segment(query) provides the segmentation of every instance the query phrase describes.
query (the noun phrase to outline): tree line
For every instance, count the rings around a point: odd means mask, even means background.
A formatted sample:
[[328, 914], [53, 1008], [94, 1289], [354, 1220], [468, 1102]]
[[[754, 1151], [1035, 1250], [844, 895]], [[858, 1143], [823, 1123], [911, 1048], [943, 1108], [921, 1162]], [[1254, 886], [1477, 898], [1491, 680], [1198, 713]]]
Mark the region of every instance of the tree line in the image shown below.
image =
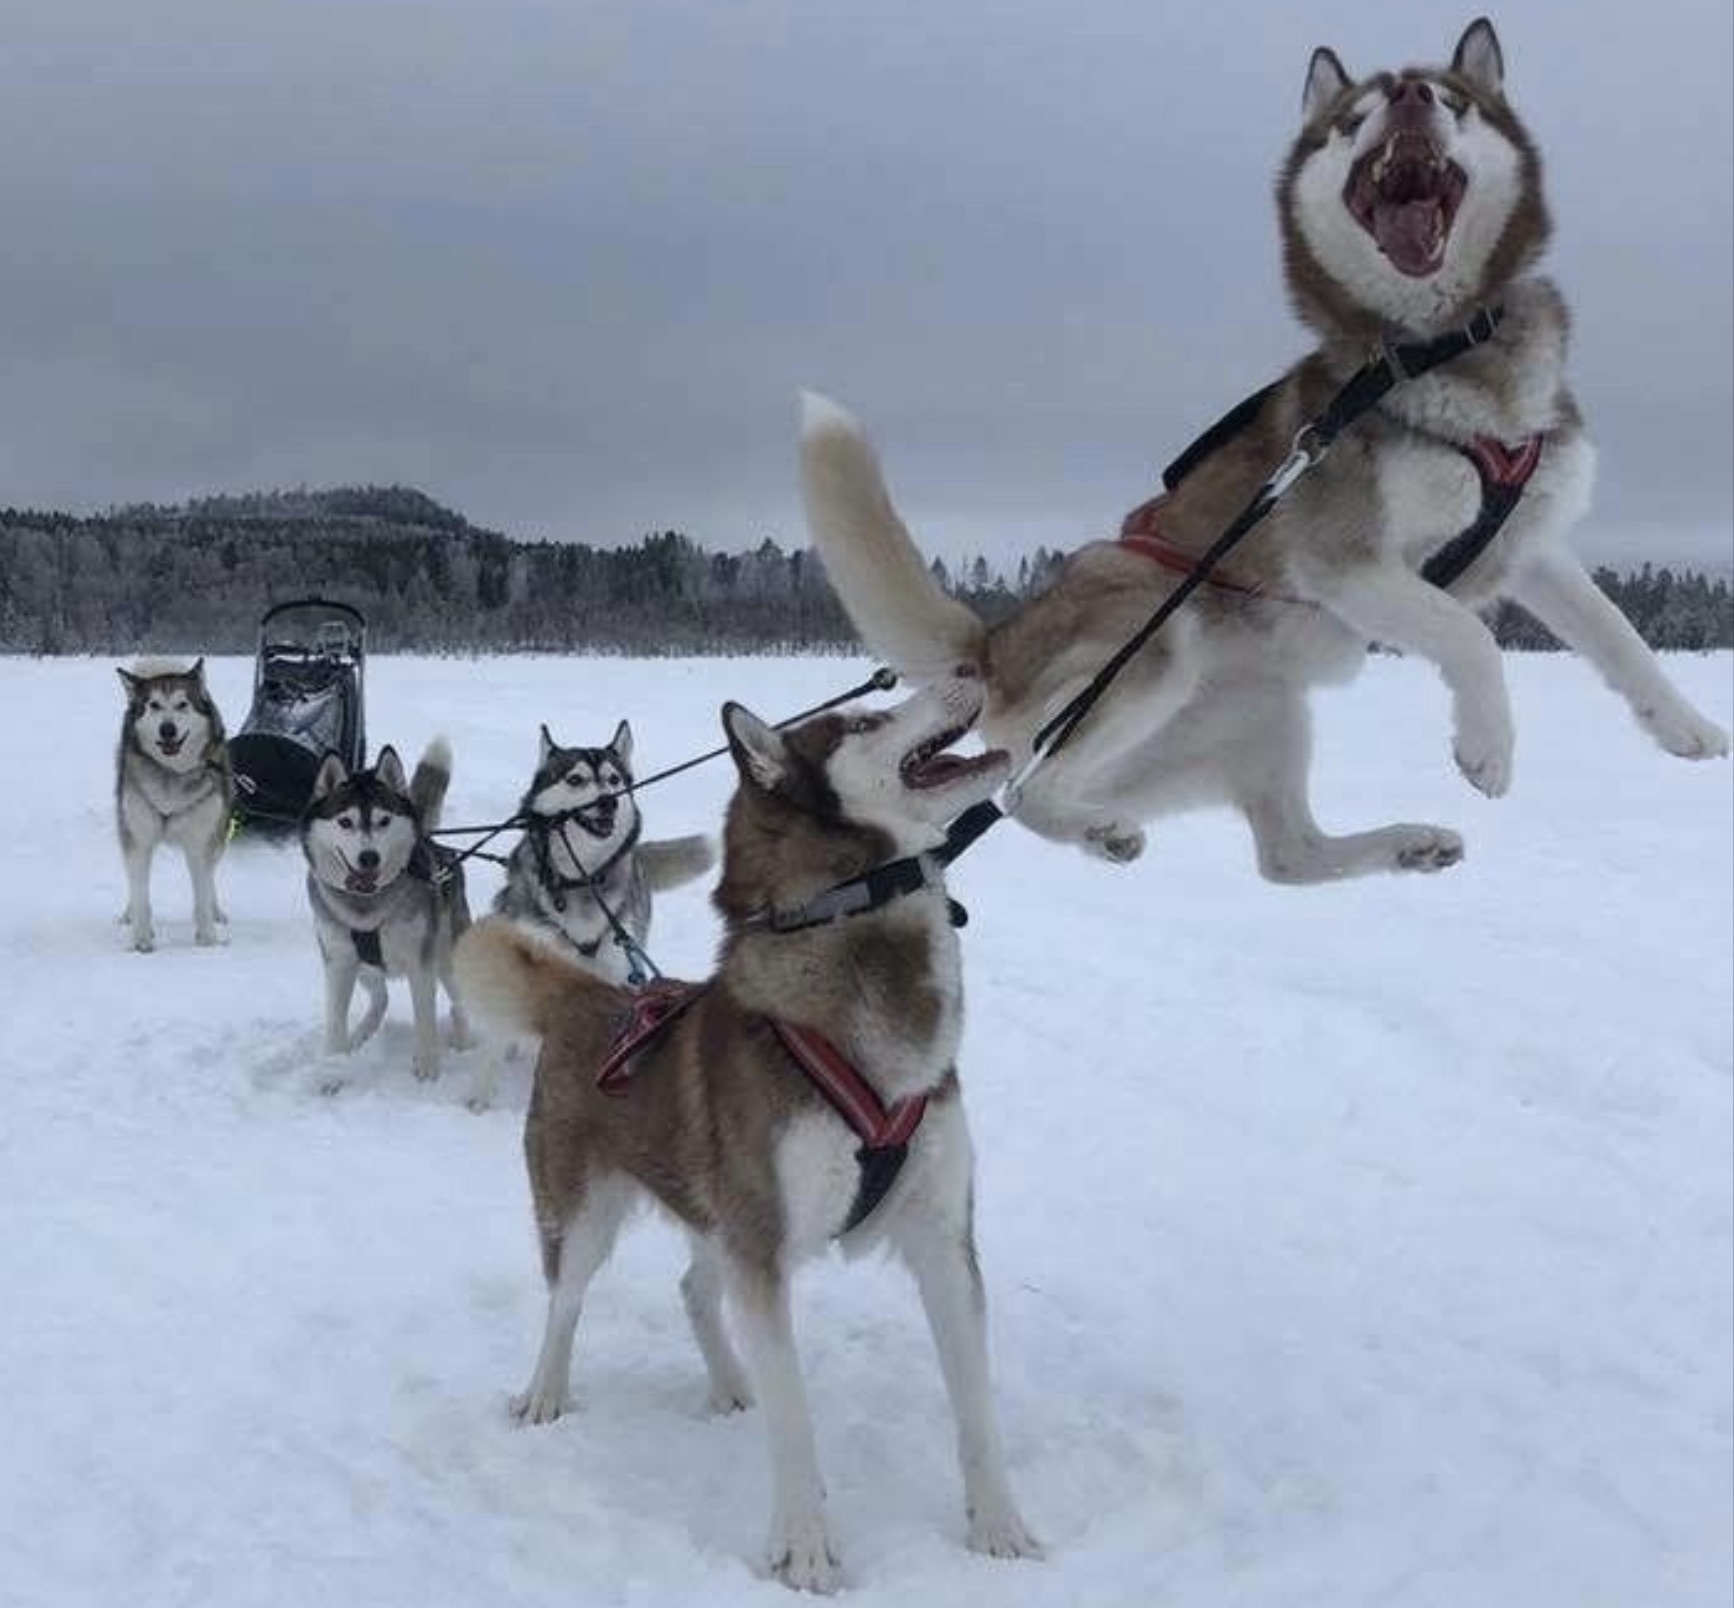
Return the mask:
[[[316, 593], [362, 610], [376, 651], [712, 654], [847, 650], [856, 641], [812, 551], [765, 540], [748, 553], [710, 552], [679, 531], [656, 532], [622, 548], [518, 539], [480, 528], [411, 487], [357, 487], [214, 497], [177, 506], [137, 505], [94, 516], [0, 508], [0, 653], [250, 652], [259, 615], [273, 603]], [[1654, 647], [1699, 650], [1734, 647], [1734, 602], [1727, 579], [1645, 565], [1633, 573], [1597, 570], [1596, 580]], [[1007, 574], [982, 557], [934, 571], [948, 590], [992, 621], [1047, 583], [1062, 554], [1040, 549]], [[1490, 621], [1503, 644], [1520, 650], [1557, 647], [1537, 621], [1505, 604]]]

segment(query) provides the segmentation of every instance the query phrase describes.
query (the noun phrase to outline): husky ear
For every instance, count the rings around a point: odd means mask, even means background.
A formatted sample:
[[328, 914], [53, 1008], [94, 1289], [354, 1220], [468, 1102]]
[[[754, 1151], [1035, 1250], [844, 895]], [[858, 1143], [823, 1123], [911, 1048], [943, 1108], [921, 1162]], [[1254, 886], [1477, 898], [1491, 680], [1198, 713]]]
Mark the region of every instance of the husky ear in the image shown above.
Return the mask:
[[775, 791], [788, 775], [790, 758], [782, 735], [742, 706], [731, 701], [723, 706], [721, 716], [733, 758], [744, 779], [749, 779], [768, 791]]
[[380, 752], [375, 763], [374, 770], [380, 781], [394, 792], [407, 795], [408, 786], [401, 761], [394, 748], [388, 744]]
[[142, 679], [124, 668], [116, 667], [116, 672], [130, 701], [138, 700], [143, 694], [144, 684]]
[[342, 757], [334, 753], [327, 753], [320, 766], [314, 782], [310, 803], [317, 803], [327, 797], [347, 780], [348, 772]]
[[623, 719], [618, 725], [609, 747], [623, 764], [630, 766], [633, 747], [633, 737], [629, 722]]
[[539, 726], [539, 746], [538, 765], [544, 764], [558, 746], [545, 723]]
[[1319, 47], [1313, 52], [1304, 86], [1302, 106], [1303, 122], [1310, 124], [1351, 85], [1352, 81], [1334, 51], [1326, 47]]
[[1456, 46], [1451, 65], [1452, 71], [1489, 95], [1500, 97], [1503, 93], [1504, 66], [1502, 51], [1491, 21], [1484, 16], [1471, 23]]
[[205, 690], [206, 685], [204, 668], [205, 664], [204, 656], [200, 655], [186, 673], [201, 691]]

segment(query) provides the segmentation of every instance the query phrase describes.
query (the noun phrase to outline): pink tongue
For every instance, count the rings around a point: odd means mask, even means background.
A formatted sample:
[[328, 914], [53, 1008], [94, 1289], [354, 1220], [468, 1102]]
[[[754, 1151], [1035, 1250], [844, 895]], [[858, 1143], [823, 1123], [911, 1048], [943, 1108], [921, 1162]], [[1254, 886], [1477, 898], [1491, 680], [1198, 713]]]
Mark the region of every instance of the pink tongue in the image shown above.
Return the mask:
[[1427, 273], [1437, 266], [1443, 237], [1443, 208], [1436, 198], [1408, 202], [1375, 204], [1373, 215], [1374, 233], [1380, 248], [1400, 271], [1417, 276]]

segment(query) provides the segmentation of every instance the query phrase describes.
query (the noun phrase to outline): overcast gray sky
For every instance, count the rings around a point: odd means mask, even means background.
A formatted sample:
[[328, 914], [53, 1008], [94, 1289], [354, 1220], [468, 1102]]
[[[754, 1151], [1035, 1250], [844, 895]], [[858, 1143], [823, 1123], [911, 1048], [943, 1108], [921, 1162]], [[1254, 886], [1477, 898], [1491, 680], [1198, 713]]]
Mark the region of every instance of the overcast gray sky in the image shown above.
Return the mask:
[[[864, 416], [887, 451], [899, 497], [932, 550], [1007, 554], [1099, 535], [1146, 492], [1169, 452], [1304, 347], [1281, 293], [1270, 193], [1313, 45], [1331, 43], [1353, 72], [1447, 56], [1472, 11], [1433, 0], [1165, 5], [1135, 0], [686, 0], [3, 0], [0, 30], [0, 504], [80, 508], [295, 483], [409, 481], [499, 529], [611, 544], [672, 525], [713, 546], [803, 540], [794, 476], [795, 388], [822, 388]], [[1734, 492], [1734, 41], [1728, 0], [1522, 0], [1496, 11], [1514, 99], [1543, 147], [1558, 230], [1550, 264], [1577, 309], [1574, 377], [1601, 451], [1600, 503], [1581, 546], [1596, 557], [1728, 559]]]

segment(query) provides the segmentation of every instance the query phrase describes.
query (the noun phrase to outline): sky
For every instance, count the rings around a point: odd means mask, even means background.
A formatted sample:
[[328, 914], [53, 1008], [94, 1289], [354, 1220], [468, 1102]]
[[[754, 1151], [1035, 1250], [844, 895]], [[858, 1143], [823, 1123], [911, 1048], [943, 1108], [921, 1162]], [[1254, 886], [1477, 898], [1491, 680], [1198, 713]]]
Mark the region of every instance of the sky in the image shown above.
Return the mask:
[[[930, 551], [1006, 558], [1107, 533], [1191, 435], [1306, 349], [1281, 287], [1271, 182], [1294, 131], [1309, 52], [1328, 42], [1353, 72], [1447, 58], [1473, 12], [1428, 0], [1163, 6], [1129, 0], [725, 0], [4, 0], [0, 34], [0, 505], [88, 509], [229, 490], [358, 482], [413, 483], [493, 529], [611, 545], [673, 527], [712, 547], [805, 542], [795, 467], [797, 389], [821, 389], [857, 411], [881, 443], [899, 503]], [[1727, 0], [1523, 0], [1496, 12], [1513, 100], [1543, 149], [1557, 230], [1547, 264], [1575, 308], [1572, 378], [1600, 451], [1599, 499], [1577, 545], [1595, 560], [1734, 563], [1734, 29]]]

